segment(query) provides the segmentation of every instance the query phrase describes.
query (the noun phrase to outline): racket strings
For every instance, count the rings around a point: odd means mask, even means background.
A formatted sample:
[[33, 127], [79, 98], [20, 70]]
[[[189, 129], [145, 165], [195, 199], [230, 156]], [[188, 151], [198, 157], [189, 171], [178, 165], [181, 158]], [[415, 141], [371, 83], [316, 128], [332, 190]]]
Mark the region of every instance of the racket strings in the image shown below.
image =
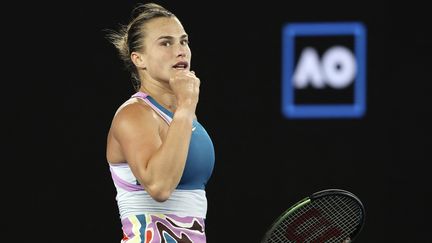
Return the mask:
[[268, 242], [278, 243], [285, 242], [311, 242], [317, 239], [327, 233], [332, 234], [331, 241], [326, 242], [342, 242], [354, 232], [360, 223], [362, 211], [357, 202], [348, 197], [335, 195], [333, 196], [327, 196], [317, 199], [306, 205], [297, 209], [293, 212], [289, 212], [270, 236]]
[[[355, 231], [360, 222], [361, 216], [361, 211], [357, 203], [351, 199], [346, 197], [336, 196], [330, 196], [332, 197], [323, 198], [323, 200], [317, 200], [316, 208], [319, 208], [323, 213], [325, 218], [331, 219], [331, 225], [337, 229], [341, 229], [342, 233], [340, 236], [335, 239], [336, 242], [340, 242], [345, 239]], [[322, 231], [326, 230], [323, 227]]]

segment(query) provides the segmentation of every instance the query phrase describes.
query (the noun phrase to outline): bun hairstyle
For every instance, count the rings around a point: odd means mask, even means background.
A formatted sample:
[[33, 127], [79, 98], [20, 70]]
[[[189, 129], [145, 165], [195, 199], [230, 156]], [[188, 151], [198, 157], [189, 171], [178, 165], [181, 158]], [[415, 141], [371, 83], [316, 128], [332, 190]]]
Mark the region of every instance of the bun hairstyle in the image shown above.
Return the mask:
[[133, 10], [131, 14], [131, 19], [127, 25], [120, 25], [118, 30], [108, 30], [106, 37], [116, 48], [120, 58], [123, 62], [126, 70], [130, 72], [134, 88], [137, 92], [141, 86], [141, 81], [139, 78], [138, 71], [131, 59], [131, 53], [137, 51], [143, 51], [146, 47], [143, 45], [146, 34], [144, 27], [147, 22], [155, 18], [164, 17], [170, 18], [176, 16], [170, 12], [170, 11], [159, 5], [154, 3], [149, 3], [145, 4], [138, 4]]

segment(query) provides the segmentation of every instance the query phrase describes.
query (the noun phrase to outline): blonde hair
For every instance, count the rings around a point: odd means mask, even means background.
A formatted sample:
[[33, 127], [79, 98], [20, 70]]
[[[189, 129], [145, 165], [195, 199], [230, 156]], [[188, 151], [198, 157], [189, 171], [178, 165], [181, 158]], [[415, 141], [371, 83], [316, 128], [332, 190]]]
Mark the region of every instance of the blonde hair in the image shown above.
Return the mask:
[[130, 56], [133, 51], [144, 51], [143, 40], [146, 36], [145, 29], [143, 28], [146, 23], [152, 19], [162, 17], [174, 17], [176, 16], [160, 5], [153, 3], [149, 3], [145, 4], [138, 4], [133, 10], [131, 14], [131, 19], [127, 25], [120, 25], [118, 30], [107, 30], [106, 38], [116, 47], [120, 58], [123, 62], [126, 70], [130, 72], [134, 88], [137, 92], [141, 85], [141, 80], [139, 79], [138, 70], [132, 61]]

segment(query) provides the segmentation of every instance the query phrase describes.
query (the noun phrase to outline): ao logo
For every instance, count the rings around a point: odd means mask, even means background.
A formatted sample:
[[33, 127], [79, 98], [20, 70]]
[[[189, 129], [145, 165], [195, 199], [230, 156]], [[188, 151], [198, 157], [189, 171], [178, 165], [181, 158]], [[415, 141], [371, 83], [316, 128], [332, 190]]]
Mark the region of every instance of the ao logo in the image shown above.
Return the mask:
[[305, 88], [309, 85], [317, 89], [324, 88], [326, 84], [335, 89], [341, 89], [350, 85], [354, 80], [356, 73], [356, 61], [354, 56], [350, 50], [343, 46], [333, 46], [324, 53], [321, 61], [319, 58], [318, 52], [312, 47], [305, 48], [300, 55], [299, 61], [294, 73], [293, 78], [294, 86], [299, 89]]
[[[339, 23], [290, 23], [284, 26], [283, 30], [282, 51], [282, 113], [287, 119], [296, 118], [360, 118], [365, 114], [366, 108], [366, 29], [364, 25], [358, 22], [343, 22]], [[315, 98], [304, 101], [304, 97], [312, 97], [318, 93], [318, 98], [330, 94], [327, 98], [333, 102], [325, 102]], [[344, 97], [348, 94], [352, 97], [348, 100], [338, 100], [333, 97]], [[319, 90], [326, 90], [325, 92], [319, 93]]]

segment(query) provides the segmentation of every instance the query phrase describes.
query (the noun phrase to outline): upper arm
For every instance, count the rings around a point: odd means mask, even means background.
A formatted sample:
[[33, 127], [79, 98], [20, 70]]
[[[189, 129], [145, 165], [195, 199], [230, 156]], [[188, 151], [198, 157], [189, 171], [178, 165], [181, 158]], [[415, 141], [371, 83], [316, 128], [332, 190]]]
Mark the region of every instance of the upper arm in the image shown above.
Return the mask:
[[159, 133], [159, 129], [160, 121], [151, 108], [137, 102], [125, 106], [116, 116], [113, 122], [113, 135], [114, 137], [120, 145], [124, 156], [135, 176], [145, 188], [145, 177], [143, 176], [149, 161], [153, 154], [158, 150], [162, 143]]

